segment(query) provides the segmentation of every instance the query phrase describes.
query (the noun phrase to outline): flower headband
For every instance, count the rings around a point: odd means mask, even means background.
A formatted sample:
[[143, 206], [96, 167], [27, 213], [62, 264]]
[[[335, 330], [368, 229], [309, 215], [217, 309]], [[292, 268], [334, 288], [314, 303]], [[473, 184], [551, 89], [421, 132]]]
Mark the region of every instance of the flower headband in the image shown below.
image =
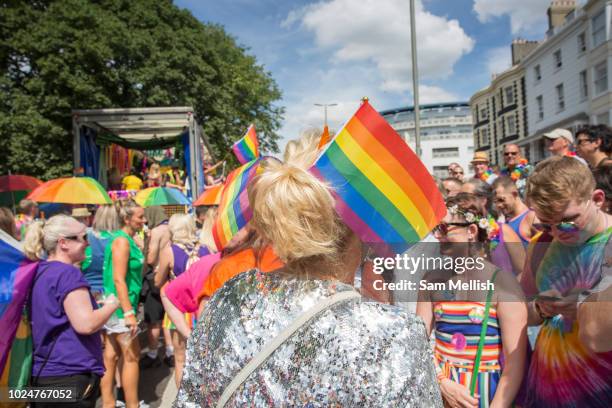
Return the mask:
[[471, 212], [461, 209], [457, 204], [452, 206], [447, 209], [451, 215], [459, 215], [465, 218], [468, 223], [472, 223], [476, 224], [479, 228], [485, 230], [490, 240], [491, 239], [496, 236], [499, 230], [499, 226], [492, 217], [488, 217], [486, 216], [482, 217], [475, 214]]

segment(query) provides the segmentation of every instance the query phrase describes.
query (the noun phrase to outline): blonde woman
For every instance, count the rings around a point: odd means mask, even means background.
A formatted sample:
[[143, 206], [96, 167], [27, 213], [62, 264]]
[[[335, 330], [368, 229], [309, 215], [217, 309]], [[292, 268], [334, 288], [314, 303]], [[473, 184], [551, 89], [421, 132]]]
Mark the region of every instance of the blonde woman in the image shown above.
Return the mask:
[[119, 217], [114, 205], [101, 205], [97, 210], [95, 214], [92, 229], [87, 231], [87, 236], [89, 244], [85, 251], [85, 259], [81, 265], [81, 269], [86, 280], [90, 283], [92, 292], [99, 293], [103, 292], [103, 272], [105, 249], [112, 239], [115, 231], [119, 229]]
[[134, 240], [134, 236], [143, 229], [146, 220], [143, 208], [132, 201], [126, 201], [119, 211], [119, 218], [122, 226], [115, 234], [112, 240], [106, 248], [104, 262], [103, 279], [105, 293], [117, 296], [121, 306], [117, 311], [113, 323], [106, 326], [107, 333], [104, 351], [104, 362], [107, 370], [101, 382], [103, 404], [105, 408], [115, 407], [115, 397], [113, 391], [114, 372], [119, 358], [123, 356], [123, 364], [121, 372], [121, 378], [127, 408], [139, 407], [138, 390], [140, 345], [135, 337], [138, 327], [138, 322], [136, 316], [142, 284], [142, 273], [144, 261], [144, 256], [141, 250]]
[[186, 366], [175, 406], [388, 406], [417, 406], [440, 407], [441, 401], [424, 327], [421, 320], [392, 306], [360, 301], [360, 295], [352, 286], [355, 270], [360, 264], [361, 242], [340, 223], [335, 213], [333, 197], [327, 187], [305, 170], [290, 165], [271, 165], [249, 186], [249, 200], [254, 211], [250, 225], [264, 242], [270, 244], [286, 266], [266, 274], [254, 269], [233, 277], [211, 297], [189, 341]]
[[[79, 269], [74, 266], [85, 258], [85, 249], [87, 245], [86, 226], [69, 216], [57, 215], [45, 222], [37, 221], [30, 225], [25, 237], [24, 250], [29, 259], [40, 262], [35, 276], [31, 294], [31, 309], [33, 347], [32, 382], [34, 386], [48, 388], [60, 385], [74, 387], [80, 406], [94, 408], [99, 392], [100, 379], [105, 370], [102, 355], [102, 348], [99, 331], [118, 306], [117, 298], [111, 294], [102, 307], [97, 310], [95, 301], [89, 290], [90, 286]], [[43, 260], [43, 253], [47, 253], [47, 258]], [[46, 406], [42, 402], [34, 406]]]
[[[171, 242], [161, 251], [159, 263], [156, 269], [154, 279], [155, 285], [160, 288], [169, 280], [172, 280], [184, 273], [193, 262], [201, 257], [210, 253], [207, 247], [199, 244], [196, 235], [196, 229], [195, 220], [193, 216], [186, 214], [175, 214], [170, 218], [168, 226], [171, 236]], [[180, 331], [172, 330], [172, 341], [174, 350], [175, 364], [175, 380], [179, 386], [185, 359], [185, 343], [186, 339]], [[192, 315], [187, 313], [183, 318], [189, 327], [191, 325]], [[164, 326], [170, 329], [175, 329], [171, 321], [166, 318], [164, 322]]]

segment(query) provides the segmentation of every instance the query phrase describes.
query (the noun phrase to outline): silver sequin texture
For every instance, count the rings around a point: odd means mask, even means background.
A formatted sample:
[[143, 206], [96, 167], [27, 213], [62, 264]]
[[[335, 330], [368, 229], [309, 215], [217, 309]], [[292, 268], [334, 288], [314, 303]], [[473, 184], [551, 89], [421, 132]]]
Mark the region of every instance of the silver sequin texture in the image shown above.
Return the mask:
[[[356, 299], [335, 305], [312, 320], [281, 345], [233, 394], [226, 407], [338, 407], [441, 407], [442, 403], [435, 375], [432, 356], [421, 319], [396, 307]], [[226, 386], [259, 350], [301, 314], [320, 301], [340, 291], [354, 290], [351, 286], [332, 281], [286, 279], [276, 273], [263, 274], [254, 269], [232, 279], [212, 297], [187, 343], [187, 359], [175, 407], [214, 407]]]

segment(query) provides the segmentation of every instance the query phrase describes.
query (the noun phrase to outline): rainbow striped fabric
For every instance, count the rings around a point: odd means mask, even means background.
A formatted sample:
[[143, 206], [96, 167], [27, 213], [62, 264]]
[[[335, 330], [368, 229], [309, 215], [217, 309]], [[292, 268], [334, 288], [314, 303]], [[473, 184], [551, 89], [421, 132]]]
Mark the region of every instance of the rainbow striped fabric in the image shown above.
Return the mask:
[[37, 269], [38, 263], [29, 261], [20, 250], [10, 243], [10, 239], [0, 233], [0, 326], [4, 334], [0, 337], [0, 386], [11, 385], [9, 386], [25, 385], [29, 378], [31, 365], [25, 364], [30, 362], [32, 350], [29, 325], [23, 312], [25, 303]]
[[245, 135], [232, 146], [232, 150], [241, 164], [245, 164], [255, 159], [259, 158], [259, 148], [257, 136], [254, 125], [252, 123], [249, 127]]
[[263, 157], [249, 162], [234, 170], [229, 174], [220, 197], [219, 212], [212, 231], [215, 242], [219, 251], [223, 249], [235, 234], [248, 223], [252, 216], [252, 211], [249, 204], [247, 190], [246, 188], [249, 181], [257, 174], [261, 171], [261, 164]]
[[419, 159], [386, 121], [366, 100], [329, 144], [310, 170], [314, 175], [331, 184], [335, 191], [336, 209], [344, 222], [366, 243], [408, 244], [418, 242], [436, 226], [446, 213], [446, 207], [443, 198], [432, 177]]

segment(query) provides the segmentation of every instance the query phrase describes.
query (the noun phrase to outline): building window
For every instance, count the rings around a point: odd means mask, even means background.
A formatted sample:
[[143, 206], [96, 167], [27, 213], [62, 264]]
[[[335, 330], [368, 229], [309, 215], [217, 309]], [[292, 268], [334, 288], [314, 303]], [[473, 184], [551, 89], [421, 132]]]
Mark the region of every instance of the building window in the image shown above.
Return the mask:
[[586, 70], [579, 73], [580, 98], [580, 101], [585, 101], [588, 97], [588, 87], [587, 76], [587, 72]]
[[608, 87], [607, 70], [607, 62], [605, 60], [598, 64], [594, 68], [594, 90], [596, 95], [600, 94], [607, 91]]
[[486, 128], [482, 130], [482, 144], [483, 146], [487, 146], [490, 144], [489, 135], [489, 130], [490, 129]]
[[506, 118], [507, 131], [507, 135], [513, 135], [517, 133], [516, 124], [516, 119], [514, 115], [511, 115]]
[[514, 90], [512, 86], [510, 86], [505, 88], [505, 106], [508, 106], [514, 104]]
[[593, 46], [595, 48], [604, 42], [606, 38], [605, 9], [602, 9], [601, 12], [596, 15], [591, 19]]
[[536, 96], [536, 101], [538, 113], [538, 121], [540, 121], [544, 119], [544, 111], [543, 96], [541, 95], [537, 97]]
[[586, 40], [586, 36], [584, 31], [577, 36], [577, 40], [578, 52], [579, 55], [583, 53], [587, 50]]
[[480, 107], [480, 120], [483, 121], [488, 119], [488, 111], [486, 107], [482, 107], [481, 109]]
[[457, 147], [446, 147], [444, 148], [434, 148], [432, 151], [432, 157], [435, 158], [455, 157], [459, 157], [459, 148]]
[[536, 65], [534, 68], [534, 74], [536, 83], [541, 81], [542, 77], [541, 74], [541, 70], [540, 65]]
[[446, 166], [434, 166], [433, 169], [433, 176], [434, 176], [441, 179], [448, 177], [448, 167]]
[[608, 111], [603, 113], [596, 116], [597, 124], [609, 125], [609, 115]]
[[563, 84], [560, 84], [556, 86], [557, 104], [557, 112], [563, 111], [565, 109], [564, 96], [564, 88]]
[[554, 63], [554, 69], [557, 70], [561, 68], [562, 66], [562, 58], [561, 51], [560, 49], [556, 51], [555, 51], [553, 55]]

